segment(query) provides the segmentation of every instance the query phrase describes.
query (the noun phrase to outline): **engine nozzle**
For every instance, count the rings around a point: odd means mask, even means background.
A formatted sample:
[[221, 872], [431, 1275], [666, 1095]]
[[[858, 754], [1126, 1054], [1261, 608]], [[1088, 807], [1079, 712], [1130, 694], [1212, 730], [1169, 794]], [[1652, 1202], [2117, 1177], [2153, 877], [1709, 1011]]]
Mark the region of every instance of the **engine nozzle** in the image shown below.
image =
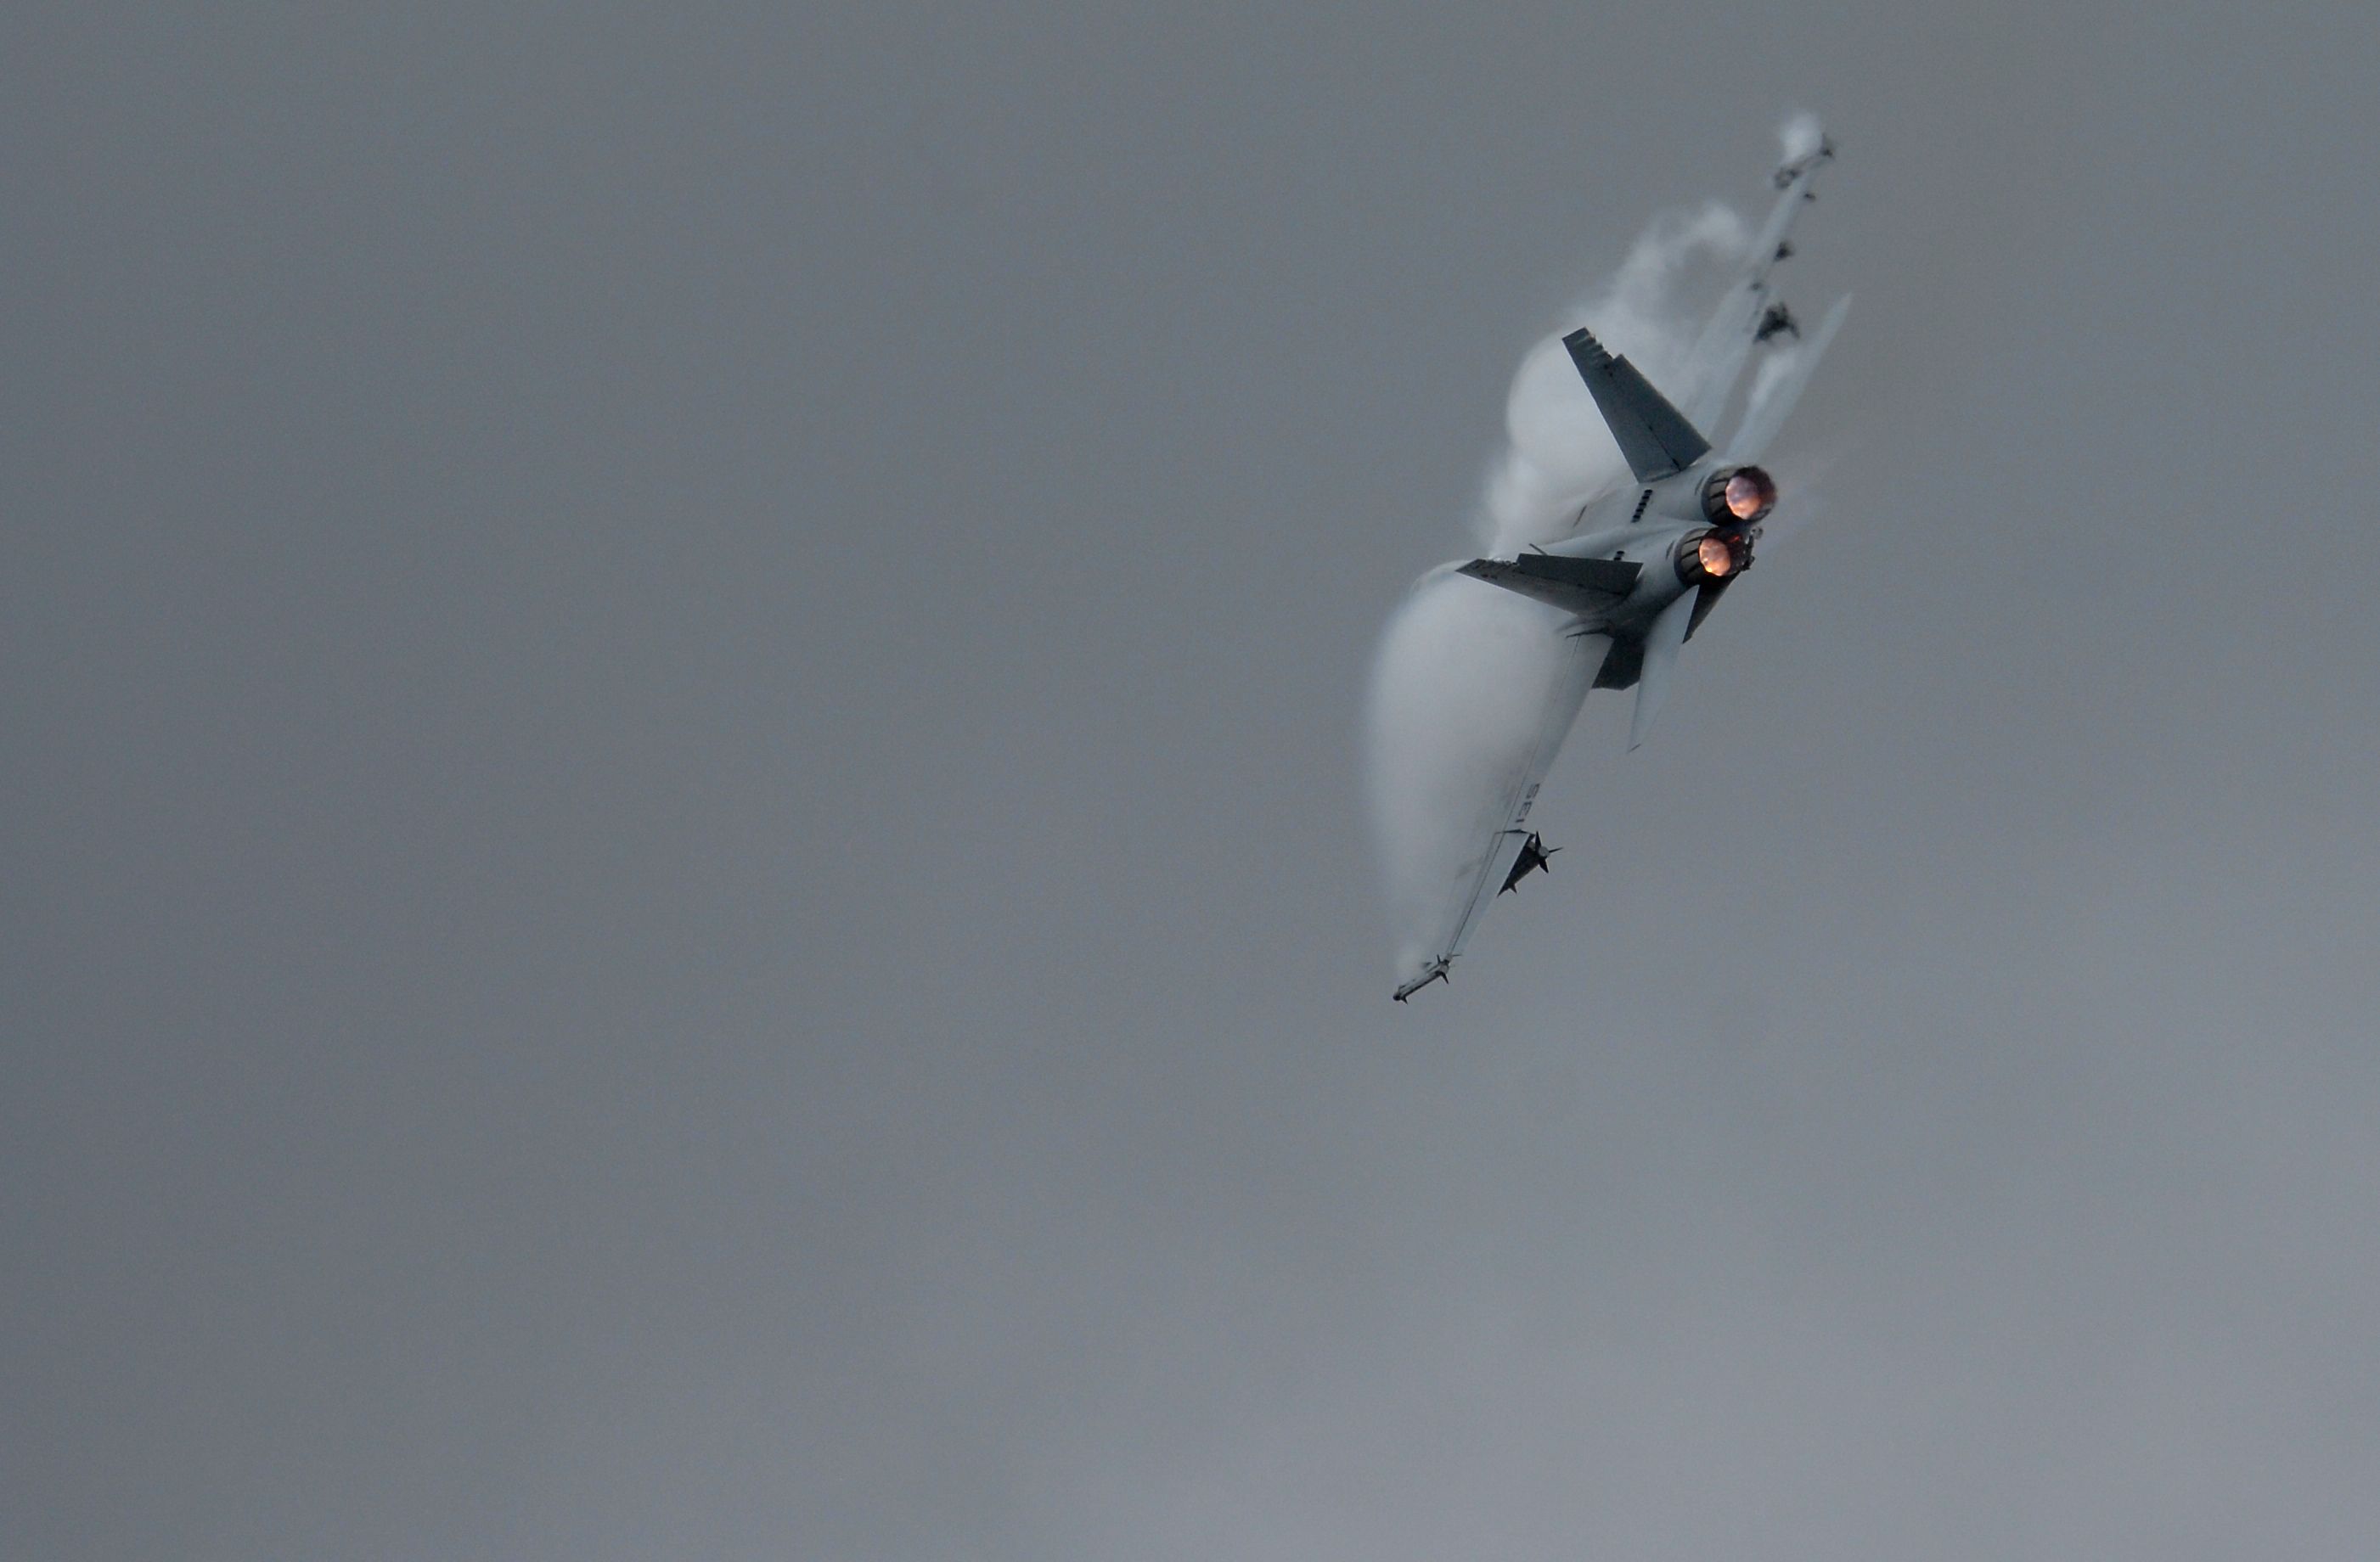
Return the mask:
[[1689, 587], [1726, 580], [1748, 566], [1751, 561], [1750, 538], [1741, 531], [1730, 532], [1713, 530], [1682, 539], [1674, 558], [1674, 569], [1681, 584]]
[[1778, 490], [1774, 480], [1760, 467], [1749, 465], [1718, 469], [1705, 481], [1700, 497], [1702, 513], [1713, 526], [1727, 528], [1753, 526], [1767, 516], [1777, 502]]

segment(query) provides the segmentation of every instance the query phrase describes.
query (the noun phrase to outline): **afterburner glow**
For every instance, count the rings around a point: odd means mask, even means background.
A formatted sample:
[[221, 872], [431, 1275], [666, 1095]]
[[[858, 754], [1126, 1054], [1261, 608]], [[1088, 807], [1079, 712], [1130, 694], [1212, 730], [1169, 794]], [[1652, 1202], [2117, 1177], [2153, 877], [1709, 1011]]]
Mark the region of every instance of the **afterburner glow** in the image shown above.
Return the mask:
[[1725, 491], [1725, 507], [1738, 521], [1750, 522], [1763, 516], [1775, 503], [1776, 493], [1773, 482], [1758, 467], [1744, 467], [1730, 478]]

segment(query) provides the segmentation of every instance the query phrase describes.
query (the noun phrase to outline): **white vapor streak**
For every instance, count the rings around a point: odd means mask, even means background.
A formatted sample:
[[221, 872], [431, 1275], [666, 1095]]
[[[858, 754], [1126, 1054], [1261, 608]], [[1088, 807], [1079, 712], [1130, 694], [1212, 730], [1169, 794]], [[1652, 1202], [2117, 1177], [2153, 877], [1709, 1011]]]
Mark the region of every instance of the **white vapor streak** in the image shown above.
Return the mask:
[[1449, 899], [1493, 831], [1503, 827], [1502, 806], [1537, 742], [1543, 712], [1560, 682], [1566, 617], [1550, 608], [1454, 574], [1451, 564], [1424, 576], [1386, 629], [1375, 665], [1368, 722], [1370, 798], [1401, 979], [1408, 979], [1441, 951]]
[[1732, 210], [1714, 201], [1695, 210], [1664, 214], [1642, 233], [1615, 275], [1564, 313], [1560, 322], [1524, 355], [1507, 398], [1507, 448], [1491, 466], [1479, 510], [1483, 539], [1492, 551], [1509, 553], [1530, 542], [1548, 542], [1569, 532], [1581, 506], [1627, 478], [1627, 469], [1560, 339], [1581, 324], [1592, 329], [1610, 351], [1626, 356], [1657, 384], [1679, 382], [1694, 340], [1696, 323], [1680, 310], [1678, 284], [1697, 261], [1721, 261], [1737, 258], [1750, 239], [1743, 222]]
[[1824, 136], [1818, 116], [1806, 110], [1793, 110], [1779, 127], [1779, 134], [1782, 161], [1791, 163], [1817, 151]]

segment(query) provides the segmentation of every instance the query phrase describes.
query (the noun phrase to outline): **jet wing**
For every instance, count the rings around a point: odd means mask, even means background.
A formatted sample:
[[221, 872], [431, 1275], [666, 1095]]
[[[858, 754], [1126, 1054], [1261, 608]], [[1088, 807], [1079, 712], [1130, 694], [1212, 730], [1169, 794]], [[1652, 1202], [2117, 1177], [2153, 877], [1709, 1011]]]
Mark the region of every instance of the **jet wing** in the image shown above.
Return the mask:
[[1577, 633], [1565, 638], [1562, 666], [1546, 693], [1535, 743], [1502, 777], [1495, 813], [1473, 817], [1494, 821], [1476, 840], [1476, 847], [1446, 883], [1440, 930], [1431, 949], [1414, 965], [1401, 971], [1394, 997], [1400, 1003], [1430, 982], [1445, 980], [1484, 911], [1492, 904], [1529, 837], [1524, 826], [1543, 781], [1568, 734], [1597, 671], [1610, 648], [1609, 636]]
[[1822, 139], [1820, 149], [1778, 171], [1779, 198], [1739, 271], [1697, 339], [1685, 379], [1686, 393], [1678, 403], [1680, 412], [1698, 429], [1716, 430], [1777, 302], [1770, 274], [1779, 261], [1791, 254], [1790, 236], [1800, 211], [1816, 198], [1812, 185], [1818, 170], [1833, 159], [1832, 146]]
[[1730, 442], [1728, 459], [1732, 462], [1757, 462], [1765, 454], [1806, 386], [1823, 355], [1848, 314], [1850, 297], [1840, 298], [1809, 337], [1789, 349], [1791, 357], [1772, 361], [1778, 369], [1773, 378], [1765, 369], [1741, 426]]
[[1500, 885], [1510, 874], [1530, 834], [1524, 828], [1504, 829], [1489, 839], [1475, 873], [1464, 880], [1455, 919], [1441, 952], [1417, 974], [1402, 982], [1392, 997], [1401, 1003], [1431, 982], [1450, 980], [1448, 973], [1481, 914], [1495, 896], [1490, 885]]

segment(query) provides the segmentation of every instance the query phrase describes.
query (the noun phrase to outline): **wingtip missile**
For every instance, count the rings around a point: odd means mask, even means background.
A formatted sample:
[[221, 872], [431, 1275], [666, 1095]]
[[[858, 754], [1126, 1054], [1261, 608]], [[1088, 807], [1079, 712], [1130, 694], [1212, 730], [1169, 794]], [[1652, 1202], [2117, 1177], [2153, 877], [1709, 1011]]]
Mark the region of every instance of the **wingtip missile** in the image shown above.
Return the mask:
[[1830, 136], [1821, 131], [1816, 148], [1779, 166], [1773, 176], [1774, 188], [1781, 191], [1788, 188], [1801, 176], [1833, 161], [1836, 155], [1836, 147]]
[[1423, 975], [1396, 988], [1393, 1000], [1401, 1004], [1405, 1002], [1416, 992], [1434, 982], [1445, 982], [1451, 986], [1449, 972], [1451, 959], [1441, 958], [1431, 964]]

